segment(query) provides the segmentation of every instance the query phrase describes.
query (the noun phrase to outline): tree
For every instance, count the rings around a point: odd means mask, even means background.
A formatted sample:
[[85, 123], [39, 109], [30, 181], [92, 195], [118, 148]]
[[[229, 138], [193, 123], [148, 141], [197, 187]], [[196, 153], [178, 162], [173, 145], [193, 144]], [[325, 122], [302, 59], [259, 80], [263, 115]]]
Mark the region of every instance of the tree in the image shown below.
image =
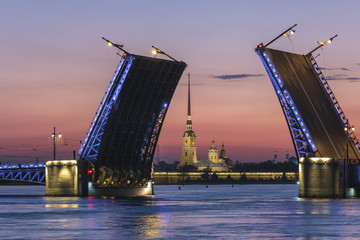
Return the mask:
[[185, 166], [183, 166], [179, 167], [179, 172], [178, 176], [180, 177], [180, 181], [183, 182], [184, 182], [185, 178], [188, 177], [188, 169], [186, 164]]
[[228, 182], [234, 181], [233, 180], [230, 174], [229, 173], [226, 179], [227, 183]]
[[211, 176], [211, 181], [217, 181], [218, 180], [218, 176], [215, 171]]
[[210, 174], [212, 170], [209, 165], [208, 167], [207, 167], [201, 171], [204, 173], [201, 175], [201, 179], [207, 181], [209, 180]]

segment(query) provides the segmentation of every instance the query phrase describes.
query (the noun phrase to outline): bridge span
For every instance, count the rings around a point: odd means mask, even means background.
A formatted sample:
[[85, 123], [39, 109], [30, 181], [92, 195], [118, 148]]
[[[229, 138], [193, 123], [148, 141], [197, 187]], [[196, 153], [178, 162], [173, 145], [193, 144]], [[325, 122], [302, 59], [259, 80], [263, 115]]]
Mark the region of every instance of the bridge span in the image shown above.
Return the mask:
[[19, 164], [4, 164], [0, 165], [0, 181], [12, 181], [21, 183], [25, 183], [40, 184], [45, 185], [45, 163], [23, 163]]
[[325, 42], [318, 42], [319, 46], [307, 54], [297, 54], [269, 48], [270, 44], [280, 37], [285, 36], [289, 37], [296, 24], [267, 44], [259, 44], [255, 50], [259, 56], [268, 74], [284, 114], [299, 162], [299, 172], [300, 182], [299, 195], [303, 197], [335, 197], [346, 196], [349, 189], [360, 197], [360, 185], [359, 181], [360, 171], [359, 165], [360, 153], [360, 144], [349, 121], [346, 117], [339, 104], [325, 77], [312, 54], [317, 49], [332, 41], [337, 35]]

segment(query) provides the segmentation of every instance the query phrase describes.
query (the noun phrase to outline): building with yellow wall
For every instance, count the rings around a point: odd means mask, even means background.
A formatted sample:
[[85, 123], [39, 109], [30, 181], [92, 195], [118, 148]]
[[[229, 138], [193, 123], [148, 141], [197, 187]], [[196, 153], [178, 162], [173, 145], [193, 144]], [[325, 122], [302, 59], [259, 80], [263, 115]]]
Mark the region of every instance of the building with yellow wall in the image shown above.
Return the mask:
[[186, 125], [186, 129], [182, 138], [182, 151], [180, 157], [180, 163], [178, 166], [179, 168], [191, 165], [197, 167], [199, 171], [200, 171], [206, 168], [211, 168], [212, 171], [226, 171], [230, 170], [223, 158], [227, 158], [224, 148], [224, 145], [222, 145], [222, 158], [219, 158], [219, 154], [217, 149], [215, 146], [215, 141], [213, 140], [210, 148], [208, 152], [208, 160], [198, 160], [196, 152], [196, 137], [195, 133], [192, 128], [191, 112], [190, 89], [190, 74], [188, 74], [188, 112]]
[[196, 137], [195, 133], [192, 129], [191, 111], [190, 92], [190, 74], [188, 74], [188, 113], [186, 125], [186, 130], [184, 133], [182, 140], [182, 152], [180, 158], [180, 162], [179, 167], [185, 166], [187, 165], [191, 165], [195, 166], [197, 162], [196, 145]]

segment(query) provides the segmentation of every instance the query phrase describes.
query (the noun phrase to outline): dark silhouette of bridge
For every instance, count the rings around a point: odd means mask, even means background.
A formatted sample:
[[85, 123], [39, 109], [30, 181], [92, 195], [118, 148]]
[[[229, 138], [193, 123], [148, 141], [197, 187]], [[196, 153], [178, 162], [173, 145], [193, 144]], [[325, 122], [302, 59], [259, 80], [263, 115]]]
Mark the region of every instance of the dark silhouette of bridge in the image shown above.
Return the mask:
[[[284, 113], [291, 135], [297, 156], [300, 157], [324, 157], [342, 159], [347, 157], [347, 132], [343, 130], [350, 124], [333, 93], [320, 68], [311, 54], [303, 55], [276, 50], [265, 47], [261, 43], [256, 50], [270, 78]], [[348, 142], [349, 149], [348, 154], [349, 159], [359, 160], [360, 154], [359, 150], [360, 146], [353, 131], [348, 127], [350, 139]]]
[[283, 36], [290, 37], [296, 24], [265, 45], [260, 43], [255, 50], [259, 56], [271, 80], [285, 117], [299, 162], [299, 197], [356, 197], [360, 196], [360, 170], [359, 166], [360, 150], [360, 145], [352, 127], [341, 108], [339, 103], [325, 78], [312, 53], [326, 44], [331, 42], [337, 35], [324, 42], [318, 42], [319, 46], [307, 54], [303, 55], [272, 49], [267, 47], [277, 39]]
[[[178, 61], [158, 48], [153, 47], [156, 54], [162, 54], [171, 59], [170, 60], [153, 57], [140, 56], [124, 50], [122, 45], [116, 44], [104, 38], [110, 46], [114, 46], [123, 52], [118, 65], [87, 132], [78, 154], [81, 160], [90, 163], [87, 179], [91, 182], [94, 189], [110, 189], [134, 187], [145, 187], [151, 178], [153, 158], [162, 126], [174, 92], [186, 66], [184, 62]], [[0, 179], [9, 180], [40, 183], [44, 182], [45, 165], [37, 168], [19, 168], [15, 165], [10, 169], [0, 169]]]

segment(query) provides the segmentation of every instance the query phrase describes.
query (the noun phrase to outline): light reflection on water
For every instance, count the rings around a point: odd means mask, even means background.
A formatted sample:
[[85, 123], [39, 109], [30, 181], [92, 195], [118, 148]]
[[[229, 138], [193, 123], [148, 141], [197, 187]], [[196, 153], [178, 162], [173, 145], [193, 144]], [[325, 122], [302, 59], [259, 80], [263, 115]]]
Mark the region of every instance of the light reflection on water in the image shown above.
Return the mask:
[[155, 186], [156, 197], [131, 199], [93, 198], [64, 198], [44, 197], [44, 186], [0, 186], [0, 195], [23, 195], [21, 196], [0, 196], [0, 239], [16, 238], [21, 239], [128, 239], [192, 239], [196, 238], [249, 239], [274, 238], [307, 239], [360, 238], [360, 232], [358, 228], [360, 205], [359, 199], [302, 199], [297, 197], [298, 185], [269, 185], [232, 185], [200, 186], [182, 186], [180, 191], [177, 186]]

